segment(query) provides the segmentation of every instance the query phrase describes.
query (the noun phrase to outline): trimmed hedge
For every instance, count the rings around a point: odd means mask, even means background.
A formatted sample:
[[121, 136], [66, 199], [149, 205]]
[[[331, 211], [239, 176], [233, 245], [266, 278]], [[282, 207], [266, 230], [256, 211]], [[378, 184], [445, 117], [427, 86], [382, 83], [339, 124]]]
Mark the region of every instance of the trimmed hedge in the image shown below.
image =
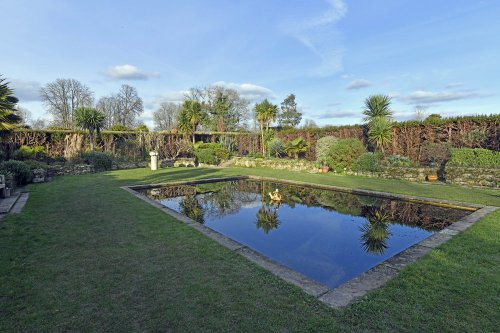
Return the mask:
[[472, 167], [481, 168], [500, 168], [500, 152], [496, 152], [492, 150], [477, 148], [451, 148], [451, 157], [446, 166]]

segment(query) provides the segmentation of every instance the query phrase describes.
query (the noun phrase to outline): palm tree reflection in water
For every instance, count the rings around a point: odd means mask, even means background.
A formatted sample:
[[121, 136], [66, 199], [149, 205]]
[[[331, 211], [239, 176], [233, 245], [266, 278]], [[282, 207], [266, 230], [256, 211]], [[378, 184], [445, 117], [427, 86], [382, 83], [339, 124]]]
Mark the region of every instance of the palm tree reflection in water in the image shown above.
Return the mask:
[[265, 190], [264, 183], [261, 186], [261, 201], [262, 205], [256, 214], [257, 220], [256, 224], [257, 228], [261, 229], [267, 234], [272, 230], [277, 228], [280, 224], [278, 217], [278, 210], [280, 206], [281, 202], [272, 200], [268, 203], [265, 202], [266, 195]]
[[363, 248], [367, 253], [376, 254], [383, 254], [387, 247], [387, 240], [391, 234], [389, 231], [388, 215], [384, 213], [378, 209], [376, 209], [367, 215], [368, 222], [359, 228], [362, 233], [361, 238]]

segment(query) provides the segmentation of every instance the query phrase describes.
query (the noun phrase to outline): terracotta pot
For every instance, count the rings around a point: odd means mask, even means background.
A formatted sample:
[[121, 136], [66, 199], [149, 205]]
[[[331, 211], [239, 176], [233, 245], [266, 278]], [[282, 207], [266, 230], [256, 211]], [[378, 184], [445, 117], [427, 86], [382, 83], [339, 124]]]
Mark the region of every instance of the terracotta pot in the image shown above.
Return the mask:
[[321, 169], [324, 171], [321, 171], [325, 173], [329, 172], [330, 168], [327, 166], [322, 166]]
[[434, 182], [438, 180], [438, 176], [436, 175], [429, 175], [428, 174], [427, 179], [430, 182]]
[[171, 130], [171, 134], [175, 134], [173, 135], [177, 134], [178, 130], [176, 128], [172, 128]]

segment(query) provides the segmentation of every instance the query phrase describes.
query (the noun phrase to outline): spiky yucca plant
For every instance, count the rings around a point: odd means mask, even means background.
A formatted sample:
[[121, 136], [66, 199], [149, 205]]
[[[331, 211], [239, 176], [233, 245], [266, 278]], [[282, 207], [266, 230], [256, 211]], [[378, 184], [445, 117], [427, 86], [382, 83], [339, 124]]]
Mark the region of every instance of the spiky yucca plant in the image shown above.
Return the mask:
[[0, 77], [0, 131], [7, 131], [12, 129], [15, 125], [21, 121], [20, 117], [14, 113], [16, 110], [16, 104], [18, 103], [18, 99], [12, 95], [13, 93], [12, 89], [9, 88], [8, 84], [4, 79]]
[[391, 100], [390, 96], [379, 94], [377, 95], [373, 95], [369, 97], [365, 100], [365, 106], [363, 112], [365, 116], [364, 120], [368, 123], [372, 121], [375, 118], [379, 117], [383, 117], [388, 119], [392, 119], [393, 112], [390, 107]]
[[392, 142], [392, 123], [388, 118], [384, 117], [376, 117], [372, 119], [368, 125], [369, 130], [368, 134], [370, 142], [374, 144], [381, 149], [382, 153], [384, 153], [384, 148]]

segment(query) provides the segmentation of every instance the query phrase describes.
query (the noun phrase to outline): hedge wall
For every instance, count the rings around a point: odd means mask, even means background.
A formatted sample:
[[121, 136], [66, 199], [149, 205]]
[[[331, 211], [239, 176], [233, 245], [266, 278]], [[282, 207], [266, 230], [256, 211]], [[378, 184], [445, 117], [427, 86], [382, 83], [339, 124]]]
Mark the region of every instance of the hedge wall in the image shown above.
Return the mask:
[[[423, 149], [429, 143], [447, 142], [453, 147], [484, 148], [500, 152], [500, 114], [491, 116], [465, 117], [437, 121], [433, 123], [417, 122], [408, 122], [394, 123], [392, 144], [386, 149], [386, 154], [396, 154], [406, 156], [415, 161], [421, 161]], [[103, 132], [99, 145], [102, 151], [113, 153], [128, 160], [138, 160], [148, 158], [149, 150], [157, 150], [160, 154], [160, 158], [166, 158], [174, 156], [184, 142], [191, 140], [183, 135], [176, 135], [168, 133], [122, 132]], [[47, 154], [53, 157], [70, 157], [80, 151], [85, 150], [88, 145], [88, 136], [85, 132], [77, 131], [49, 131], [17, 130], [0, 140], [4, 155], [9, 156], [22, 145], [45, 147]], [[315, 160], [315, 144], [319, 138], [330, 135], [340, 138], [357, 138], [361, 140], [368, 146], [367, 133], [367, 127], [357, 125], [355, 126], [333, 126], [308, 130], [284, 130], [276, 132], [276, 136], [286, 141], [302, 137], [306, 140], [309, 148], [305, 156], [309, 160]], [[254, 133], [196, 133], [196, 141], [215, 142], [222, 136], [231, 137], [235, 143], [240, 154], [255, 153], [261, 151], [259, 134]]]

